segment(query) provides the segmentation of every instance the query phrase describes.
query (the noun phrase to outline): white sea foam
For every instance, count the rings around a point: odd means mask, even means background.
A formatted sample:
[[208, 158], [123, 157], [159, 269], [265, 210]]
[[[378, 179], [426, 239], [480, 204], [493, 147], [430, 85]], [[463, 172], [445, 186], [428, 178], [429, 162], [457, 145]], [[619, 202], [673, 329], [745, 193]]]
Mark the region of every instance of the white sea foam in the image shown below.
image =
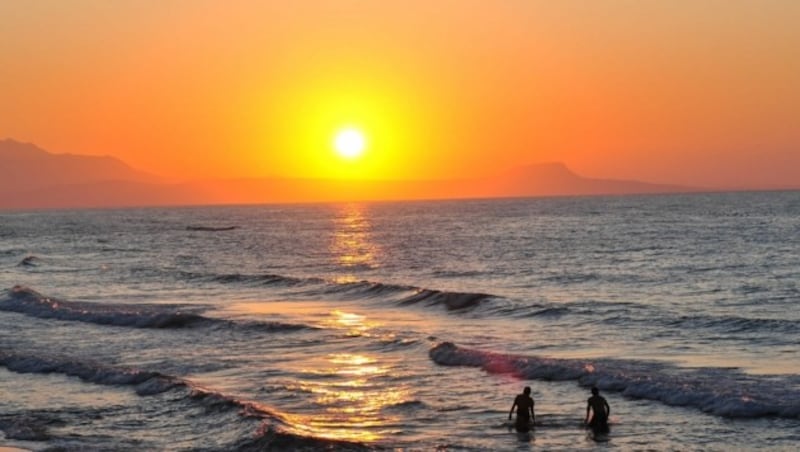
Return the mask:
[[603, 359], [592, 360], [560, 359], [532, 356], [503, 354], [460, 347], [450, 342], [443, 342], [432, 348], [429, 353], [432, 360], [440, 365], [479, 367], [490, 373], [509, 373], [525, 379], [552, 380], [574, 380], [585, 386], [595, 386], [603, 390], [619, 392], [628, 397], [659, 401], [669, 405], [694, 407], [708, 413], [724, 417], [751, 418], [770, 416], [789, 418], [800, 418], [800, 391], [789, 381], [774, 377], [763, 377], [747, 375], [732, 369], [709, 368], [697, 369], [681, 369], [667, 364], [650, 362]]
[[198, 309], [187, 306], [128, 304], [109, 304], [69, 301], [48, 297], [26, 287], [19, 285], [5, 291], [0, 298], [0, 310], [20, 313], [40, 318], [84, 322], [97, 324], [139, 328], [162, 328], [221, 327], [244, 328], [268, 331], [289, 331], [312, 327], [304, 325], [279, 322], [237, 322], [204, 316], [191, 311]]

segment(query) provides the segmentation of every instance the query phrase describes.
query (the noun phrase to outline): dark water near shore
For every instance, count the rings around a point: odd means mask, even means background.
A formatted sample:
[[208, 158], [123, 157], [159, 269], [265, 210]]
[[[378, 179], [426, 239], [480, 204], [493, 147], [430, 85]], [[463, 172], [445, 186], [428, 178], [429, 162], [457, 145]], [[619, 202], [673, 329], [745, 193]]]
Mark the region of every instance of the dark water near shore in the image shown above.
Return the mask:
[[[628, 197], [28, 212], [0, 213], [0, 417], [1, 443], [30, 449], [311, 450], [321, 449], [501, 450], [605, 448], [705, 450], [796, 449], [800, 439], [800, 191]], [[588, 386], [597, 385], [610, 402], [612, 430], [608, 443], [594, 443], [582, 428]], [[531, 437], [520, 438], [505, 424], [513, 397], [526, 385], [532, 386], [539, 424]]]

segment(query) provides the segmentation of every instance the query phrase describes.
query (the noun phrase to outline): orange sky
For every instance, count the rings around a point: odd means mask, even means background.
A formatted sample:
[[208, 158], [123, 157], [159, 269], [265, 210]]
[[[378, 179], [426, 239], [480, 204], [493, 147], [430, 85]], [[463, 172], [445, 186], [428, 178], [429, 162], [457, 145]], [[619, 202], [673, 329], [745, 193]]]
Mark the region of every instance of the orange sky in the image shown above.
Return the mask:
[[[115, 155], [137, 168], [177, 179], [248, 176], [269, 176], [398, 179], [473, 177], [531, 163], [560, 160], [582, 175], [707, 186], [799, 184], [800, 175], [800, 2], [792, 0], [558, 1], [503, 0], [369, 1], [199, 1], [12, 0], [0, 2], [0, 136], [33, 142], [50, 151]], [[330, 144], [336, 131], [348, 125], [364, 131], [370, 146], [362, 159], [348, 163], [334, 155]]]

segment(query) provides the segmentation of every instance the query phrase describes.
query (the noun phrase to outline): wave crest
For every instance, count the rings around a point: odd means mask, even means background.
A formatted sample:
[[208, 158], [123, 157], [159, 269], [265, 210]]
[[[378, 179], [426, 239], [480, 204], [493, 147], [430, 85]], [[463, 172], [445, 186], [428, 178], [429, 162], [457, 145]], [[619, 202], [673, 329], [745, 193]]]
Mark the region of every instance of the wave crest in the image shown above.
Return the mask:
[[494, 297], [491, 295], [480, 293], [471, 293], [453, 292], [425, 289], [420, 289], [417, 293], [400, 301], [400, 304], [405, 305], [424, 303], [428, 306], [437, 305], [443, 305], [449, 310], [463, 310], [473, 308], [477, 306], [486, 300]]
[[29, 288], [17, 285], [5, 291], [4, 297], [0, 297], [0, 310], [20, 313], [39, 318], [64, 320], [125, 327], [166, 329], [177, 328], [212, 327], [239, 327], [273, 332], [280, 331], [288, 331], [311, 328], [305, 325], [288, 324], [279, 322], [251, 322], [239, 324], [229, 320], [208, 317], [192, 312], [186, 312], [187, 306], [165, 305], [108, 304], [68, 301], [47, 297]]
[[777, 377], [763, 377], [744, 374], [734, 369], [717, 368], [685, 369], [662, 363], [605, 359], [592, 361], [587, 360], [547, 358], [537, 356], [509, 355], [459, 347], [451, 342], [445, 342], [437, 345], [429, 351], [430, 358], [439, 365], [479, 367], [490, 373], [509, 373], [523, 379], [554, 380], [575, 380], [584, 386], [596, 386], [603, 390], [619, 392], [628, 397], [657, 401], [674, 406], [689, 406], [714, 415], [735, 418], [778, 417], [791, 419], [800, 418], [800, 391], [790, 382]]
[[[97, 364], [74, 360], [26, 355], [22, 355], [0, 351], [0, 364], [12, 371], [19, 373], [37, 373], [41, 374], [56, 373], [77, 377], [88, 382], [104, 385], [142, 385], [145, 394], [154, 394], [166, 391], [176, 386], [186, 384], [179, 379], [154, 372], [145, 371], [134, 369], [121, 369], [106, 367]], [[155, 390], [156, 386], [160, 390]]]
[[27, 256], [20, 261], [17, 265], [21, 267], [35, 267], [39, 266], [42, 260], [38, 257], [34, 255], [29, 255], [31, 256]]
[[[283, 415], [259, 403], [243, 400], [198, 386], [188, 380], [175, 376], [137, 369], [105, 366], [72, 358], [32, 355], [26, 355], [0, 350], [0, 365], [14, 372], [43, 374], [56, 373], [79, 378], [86, 382], [103, 385], [118, 385], [133, 386], [138, 396], [151, 396], [172, 390], [184, 392], [178, 397], [169, 396], [169, 403], [188, 403], [203, 406], [205, 415], [214, 416], [223, 413], [235, 413], [241, 418], [255, 418], [259, 423], [258, 431], [239, 440], [231, 449], [246, 451], [277, 450], [370, 450], [368, 446], [358, 443], [299, 435], [289, 432], [292, 428]], [[45, 425], [37, 420], [15, 419], [7, 421], [0, 415], [0, 427], [9, 438], [42, 441], [50, 439]]]
[[183, 276], [191, 280], [199, 280], [224, 284], [242, 284], [263, 286], [296, 287], [308, 286], [308, 290], [301, 293], [306, 296], [343, 295], [367, 299], [391, 297], [401, 305], [410, 305], [422, 303], [426, 306], [442, 306], [451, 311], [467, 310], [475, 307], [487, 300], [498, 297], [489, 294], [474, 292], [458, 292], [430, 289], [407, 285], [403, 285], [369, 281], [338, 282], [315, 277], [300, 278], [273, 274], [253, 275], [240, 274], [236, 273], [232, 274], [203, 275], [191, 273], [187, 273]]

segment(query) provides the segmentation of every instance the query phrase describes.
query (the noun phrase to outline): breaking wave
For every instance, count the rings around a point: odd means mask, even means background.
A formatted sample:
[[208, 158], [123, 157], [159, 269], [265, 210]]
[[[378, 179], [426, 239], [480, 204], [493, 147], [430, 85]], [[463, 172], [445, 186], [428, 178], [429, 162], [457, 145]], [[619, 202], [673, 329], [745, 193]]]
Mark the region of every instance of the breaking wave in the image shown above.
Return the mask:
[[426, 306], [443, 306], [450, 311], [455, 311], [473, 308], [490, 299], [499, 297], [489, 294], [481, 293], [446, 291], [424, 288], [408, 285], [390, 284], [370, 281], [338, 282], [315, 277], [301, 278], [273, 274], [255, 275], [232, 274], [212, 275], [202, 275], [190, 273], [183, 275], [188, 279], [227, 284], [241, 284], [265, 286], [300, 287], [307, 287], [302, 295], [307, 296], [344, 295], [363, 299], [378, 298], [385, 300], [389, 300], [401, 305], [422, 304]]
[[290, 287], [311, 284], [317, 284], [323, 282], [323, 279], [307, 278], [300, 278], [271, 274], [263, 274], [251, 275], [235, 273], [223, 274], [206, 274], [187, 272], [180, 272], [180, 276], [184, 279], [191, 281], [209, 282], [223, 284], [239, 284], [257, 286], [283, 286]]
[[443, 305], [449, 310], [462, 310], [476, 307], [486, 300], [496, 297], [488, 294], [476, 293], [448, 292], [444, 291], [425, 289], [419, 289], [416, 294], [412, 295], [401, 300], [400, 304], [405, 305], [422, 303], [428, 306], [439, 305]]
[[107, 385], [134, 385], [138, 395], [151, 395], [166, 391], [177, 386], [186, 386], [185, 382], [177, 378], [161, 374], [157, 372], [151, 372], [134, 369], [121, 369], [106, 367], [91, 363], [53, 357], [45, 357], [16, 354], [0, 350], [0, 364], [13, 372], [22, 373], [36, 373], [41, 374], [56, 373], [79, 378], [84, 381], [96, 384]]
[[407, 305], [422, 304], [426, 306], [443, 306], [450, 310], [461, 310], [476, 307], [484, 301], [496, 297], [492, 295], [481, 293], [457, 292], [428, 289], [412, 286], [389, 284], [365, 281], [337, 283], [330, 283], [323, 289], [325, 293], [344, 293], [362, 298], [380, 298], [384, 299], [388, 297], [399, 305]]
[[77, 321], [96, 324], [140, 328], [156, 328], [161, 329], [207, 327], [237, 327], [271, 331], [287, 331], [311, 328], [310, 326], [277, 322], [236, 322], [204, 316], [194, 312], [186, 312], [187, 307], [174, 305], [108, 304], [68, 301], [47, 297], [29, 288], [17, 285], [6, 291], [0, 299], [0, 311], [16, 312], [38, 318]]
[[574, 380], [584, 386], [595, 386], [603, 390], [623, 393], [626, 397], [658, 401], [668, 405], [691, 407], [713, 415], [734, 418], [776, 417], [793, 419], [800, 418], [800, 391], [797, 384], [783, 378], [747, 375], [734, 369], [716, 368], [684, 369], [663, 363], [610, 359], [588, 360], [547, 358], [536, 356], [502, 354], [460, 347], [450, 342], [442, 342], [428, 351], [431, 359], [439, 365], [478, 367], [489, 373], [508, 373], [524, 379], [551, 380]]
[[20, 261], [17, 265], [21, 267], [36, 267], [40, 265], [41, 261], [39, 257], [32, 255], [28, 256], [27, 256]]
[[[282, 414], [262, 404], [243, 400], [196, 385], [187, 379], [146, 370], [105, 366], [99, 364], [63, 357], [26, 355], [0, 350], [0, 365], [16, 373], [48, 374], [55, 373], [78, 378], [87, 383], [116, 386], [133, 386], [137, 395], [144, 397], [152, 396], [170, 391], [183, 391], [179, 398], [169, 397], [169, 403], [185, 403], [202, 405], [207, 416], [213, 416], [220, 413], [236, 413], [241, 418], [256, 419], [259, 423], [258, 430], [242, 438], [230, 449], [242, 451], [279, 450], [370, 450], [368, 446], [358, 443], [293, 434], [293, 427]], [[47, 423], [35, 416], [6, 418], [0, 415], [0, 427], [9, 439], [44, 441], [48, 440]]]

